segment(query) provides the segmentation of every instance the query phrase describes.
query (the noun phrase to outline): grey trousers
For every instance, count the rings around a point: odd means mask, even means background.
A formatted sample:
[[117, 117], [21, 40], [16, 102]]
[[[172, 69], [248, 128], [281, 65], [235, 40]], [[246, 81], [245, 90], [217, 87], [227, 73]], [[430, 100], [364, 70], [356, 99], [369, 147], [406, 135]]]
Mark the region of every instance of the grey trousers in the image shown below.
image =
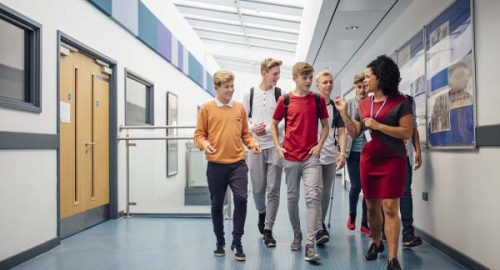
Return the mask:
[[286, 177], [289, 218], [295, 235], [300, 234], [300, 223], [298, 202], [300, 195], [300, 180], [303, 179], [307, 212], [307, 223], [306, 244], [311, 246], [314, 242], [315, 233], [319, 230], [317, 223], [321, 216], [321, 205], [320, 200], [322, 192], [323, 186], [320, 176], [321, 166], [317, 157], [313, 156], [303, 162], [297, 162], [284, 160], [284, 165]]
[[[261, 154], [248, 153], [248, 161], [254, 199], [257, 211], [260, 213], [266, 213], [265, 224], [265, 230], [272, 230], [276, 217], [279, 205], [281, 180], [282, 174], [282, 163], [274, 147], [266, 149], [263, 149]], [[266, 191], [267, 193], [267, 205], [266, 202]]]
[[336, 171], [336, 163], [330, 163], [332, 164], [321, 165], [322, 170], [321, 171], [321, 176], [323, 184], [322, 199], [321, 208], [322, 210], [321, 219], [319, 222], [319, 228], [322, 229], [322, 222], [325, 222], [326, 217], [331, 197], [333, 190]]

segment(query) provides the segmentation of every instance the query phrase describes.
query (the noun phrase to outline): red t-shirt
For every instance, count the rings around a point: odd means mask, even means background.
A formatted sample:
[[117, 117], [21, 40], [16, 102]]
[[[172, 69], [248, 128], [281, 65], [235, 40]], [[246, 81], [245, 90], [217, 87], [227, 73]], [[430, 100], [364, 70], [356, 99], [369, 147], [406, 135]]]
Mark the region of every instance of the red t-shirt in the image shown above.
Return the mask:
[[[302, 97], [296, 96], [290, 93], [290, 97], [287, 114], [287, 123], [284, 141], [285, 159], [291, 161], [302, 161], [306, 160], [310, 157], [309, 152], [318, 142], [317, 140], [318, 120], [317, 109], [316, 107], [314, 93], [311, 92], [307, 95]], [[284, 96], [281, 96], [278, 100], [273, 116], [273, 119], [279, 122], [284, 118]], [[328, 113], [324, 97], [320, 96], [320, 119], [328, 119]]]

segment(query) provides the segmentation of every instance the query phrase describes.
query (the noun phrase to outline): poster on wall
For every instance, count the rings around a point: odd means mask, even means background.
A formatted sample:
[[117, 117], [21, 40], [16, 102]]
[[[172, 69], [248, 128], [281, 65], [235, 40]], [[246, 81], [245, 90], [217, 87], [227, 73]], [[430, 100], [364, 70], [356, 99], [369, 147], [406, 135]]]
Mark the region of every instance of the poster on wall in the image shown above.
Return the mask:
[[427, 139], [426, 136], [427, 132], [426, 127], [426, 105], [425, 72], [425, 62], [424, 39], [424, 32], [422, 29], [397, 51], [397, 62], [400, 69], [401, 82], [400, 83], [400, 91], [404, 94], [414, 97], [417, 126], [419, 132], [421, 144], [425, 144]]
[[428, 145], [432, 148], [467, 148], [475, 146], [475, 87], [473, 49], [474, 38], [471, 11], [471, 4], [469, 0], [458, 0], [425, 27], [426, 37], [426, 65], [427, 71], [426, 78], [428, 89], [427, 111]]

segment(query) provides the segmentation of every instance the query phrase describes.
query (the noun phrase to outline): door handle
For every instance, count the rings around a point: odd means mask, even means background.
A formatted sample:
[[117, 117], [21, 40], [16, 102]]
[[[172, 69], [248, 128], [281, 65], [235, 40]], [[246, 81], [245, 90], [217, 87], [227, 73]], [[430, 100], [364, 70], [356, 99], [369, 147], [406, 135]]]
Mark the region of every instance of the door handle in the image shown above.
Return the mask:
[[96, 144], [93, 142], [86, 142], [85, 145], [85, 152], [86, 154], [89, 150], [91, 145], [92, 146]]

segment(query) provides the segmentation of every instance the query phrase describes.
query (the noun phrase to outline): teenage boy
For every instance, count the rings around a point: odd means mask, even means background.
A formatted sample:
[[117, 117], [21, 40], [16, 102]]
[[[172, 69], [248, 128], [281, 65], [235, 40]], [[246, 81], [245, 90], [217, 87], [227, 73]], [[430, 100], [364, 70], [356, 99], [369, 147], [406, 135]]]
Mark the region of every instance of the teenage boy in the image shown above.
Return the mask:
[[[282, 61], [271, 58], [265, 58], [261, 64], [261, 75], [262, 79], [259, 85], [253, 87], [244, 96], [243, 103], [248, 116], [251, 131], [261, 147], [262, 153], [248, 156], [248, 163], [250, 174], [255, 205], [258, 212], [258, 228], [260, 233], [263, 234], [263, 240], [266, 247], [276, 247], [276, 241], [273, 237], [272, 230], [276, 217], [279, 204], [281, 179], [282, 175], [282, 165], [279, 156], [275, 150], [270, 131], [271, 122], [277, 100], [281, 95], [281, 89], [275, 86], [280, 77], [280, 68]], [[266, 203], [266, 190], [267, 192], [267, 206]]]
[[[317, 223], [322, 210], [320, 200], [322, 192], [322, 183], [320, 179], [320, 165], [319, 160], [321, 149], [328, 135], [328, 114], [324, 98], [310, 91], [313, 74], [313, 68], [309, 63], [299, 62], [293, 66], [293, 79], [296, 85], [295, 89], [290, 93], [279, 98], [273, 117], [271, 128], [272, 137], [278, 154], [282, 159], [286, 176], [289, 218], [294, 232], [294, 239], [290, 247], [294, 251], [300, 250], [302, 246], [302, 236], [300, 228], [299, 210], [298, 205], [300, 190], [300, 180], [303, 179], [307, 212], [307, 232], [306, 237], [305, 260], [314, 261], [321, 259], [314, 248], [314, 237], [318, 228]], [[285, 123], [285, 135], [283, 147], [279, 144], [278, 129], [278, 124], [284, 117]], [[318, 143], [317, 133], [318, 127], [318, 117], [322, 126], [321, 136]]]
[[261, 152], [259, 144], [253, 138], [248, 129], [247, 117], [242, 104], [232, 100], [234, 89], [234, 75], [231, 71], [219, 70], [214, 75], [214, 83], [217, 95], [214, 100], [206, 103], [201, 107], [193, 140], [199, 149], [204, 150], [208, 161], [207, 174], [207, 179], [211, 202], [211, 209], [213, 228], [217, 241], [214, 256], [225, 256], [225, 243], [223, 223], [223, 204], [226, 191], [229, 185], [233, 194], [234, 207], [233, 222], [233, 239], [231, 248], [235, 253], [235, 259], [241, 261], [246, 259], [242, 246], [241, 240], [244, 230], [247, 208], [247, 189], [248, 181], [247, 176], [248, 170], [244, 158], [244, 148], [243, 144], [257, 153]]
[[[347, 161], [347, 167], [350, 181], [349, 202], [349, 214], [346, 226], [349, 230], [355, 230], [355, 228], [359, 195], [361, 191], [360, 162], [360, 154], [365, 142], [364, 134], [362, 133], [359, 137], [353, 138], [347, 134], [347, 145], [346, 149]], [[359, 102], [367, 97], [368, 97], [367, 87], [364, 82], [365, 77], [364, 72], [362, 72], [355, 75], [353, 79], [353, 83], [356, 93], [356, 97], [348, 103], [348, 110], [350, 115], [354, 115], [359, 109]], [[365, 199], [363, 197], [362, 202], [362, 214], [360, 231], [371, 238], [372, 232], [368, 225], [367, 216], [367, 208]]]
[[[320, 156], [321, 172], [321, 177], [323, 185], [323, 191], [321, 203], [321, 213], [319, 225], [321, 229], [316, 233], [316, 241], [317, 245], [322, 245], [329, 241], [330, 236], [325, 225], [325, 219], [329, 205], [331, 196], [333, 196], [335, 177], [337, 170], [343, 168], [345, 164], [346, 140], [346, 134], [343, 121], [338, 110], [335, 108], [334, 103], [330, 97], [333, 87], [333, 76], [331, 72], [327, 70], [323, 70], [316, 75], [315, 80], [317, 88], [321, 96], [324, 97], [327, 103], [328, 119], [329, 134], [324, 144]], [[320, 131], [318, 128], [318, 138], [320, 135]]]

